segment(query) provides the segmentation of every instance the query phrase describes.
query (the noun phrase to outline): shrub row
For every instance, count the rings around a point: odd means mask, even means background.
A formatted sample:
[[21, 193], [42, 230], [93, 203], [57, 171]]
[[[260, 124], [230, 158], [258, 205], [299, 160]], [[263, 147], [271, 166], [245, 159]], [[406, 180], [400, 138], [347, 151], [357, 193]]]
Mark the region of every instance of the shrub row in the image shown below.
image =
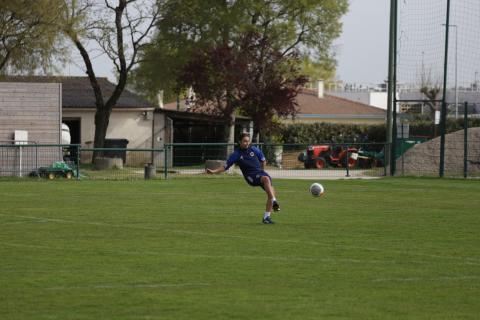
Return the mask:
[[[357, 142], [380, 143], [385, 142], [386, 130], [385, 125], [369, 125], [347, 124], [321, 123], [315, 123], [311, 124], [297, 124], [281, 125], [278, 132], [283, 143], [291, 143], [306, 144], [324, 142], [340, 143], [349, 142]], [[415, 120], [410, 122], [410, 136], [420, 136], [428, 138], [432, 138], [439, 134], [438, 126], [435, 126], [431, 120]], [[463, 119], [447, 119], [446, 128], [446, 132], [449, 133], [463, 129]], [[480, 127], [480, 119], [476, 119], [469, 119], [468, 123], [468, 127]]]

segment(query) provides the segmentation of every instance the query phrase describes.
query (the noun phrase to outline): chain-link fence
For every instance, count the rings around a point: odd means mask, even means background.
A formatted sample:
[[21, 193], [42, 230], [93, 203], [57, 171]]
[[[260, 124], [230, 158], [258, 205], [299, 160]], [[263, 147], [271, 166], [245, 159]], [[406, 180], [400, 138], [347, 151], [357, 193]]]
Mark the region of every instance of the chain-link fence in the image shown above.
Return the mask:
[[59, 177], [73, 178], [78, 175], [76, 154], [78, 154], [79, 146], [75, 145], [57, 145], [24, 143], [26, 144], [0, 144], [0, 177], [45, 177], [52, 179]]
[[[310, 145], [294, 144], [260, 144], [256, 145], [265, 155], [267, 162], [266, 170], [273, 178], [320, 178], [369, 177], [385, 176], [386, 172], [384, 167], [385, 159], [385, 144], [344, 144], [319, 143]], [[166, 152], [170, 161], [169, 177], [193, 175], [199, 175], [205, 173], [205, 164], [209, 161], [215, 166], [223, 165], [228, 156], [234, 149], [235, 145], [207, 143], [209, 144], [171, 144], [166, 147]], [[232, 174], [241, 175], [239, 167], [234, 167], [228, 171]]]
[[[111, 148], [82, 148], [80, 151], [80, 162], [81, 178], [86, 179], [103, 180], [119, 180], [142, 179], [160, 179], [165, 178], [167, 173], [165, 164], [164, 149], [133, 149]], [[95, 156], [95, 161], [92, 160]]]
[[[0, 149], [0, 177], [31, 177], [51, 179], [105, 179], [109, 180], [120, 179], [146, 179], [164, 178], [166, 173], [164, 165], [165, 161], [163, 149], [95, 149], [82, 148], [77, 145], [58, 145], [24, 144], [20, 145], [10, 144], [1, 144]], [[96, 151], [95, 161], [91, 161]]]
[[[6, 144], [0, 145], [0, 177], [31, 177], [53, 179], [65, 179], [73, 178], [99, 180], [162, 179], [184, 177], [204, 176], [206, 166], [223, 166], [230, 153], [234, 151], [235, 145], [222, 143], [190, 144], [167, 144], [164, 149], [105, 149], [82, 148], [77, 145], [51, 145], [29, 144], [22, 145]], [[317, 143], [315, 144], [257, 144], [267, 159], [266, 171], [274, 178], [318, 179], [351, 178], [366, 178], [386, 176], [390, 171], [386, 166], [386, 144], [378, 143]], [[413, 137], [406, 136], [396, 139], [396, 175], [412, 176], [438, 176], [439, 160], [439, 138]], [[460, 130], [446, 135], [445, 176], [452, 177], [480, 177], [480, 127], [470, 128], [466, 126], [467, 130]], [[234, 165], [224, 176], [241, 176], [241, 170]]]
[[[480, 117], [480, 92], [478, 88], [478, 70], [480, 70], [480, 44], [477, 40], [480, 27], [480, 2], [476, 0], [453, 1], [447, 0], [432, 0], [418, 1], [410, 0], [398, 1], [391, 1], [390, 49], [389, 72], [390, 93], [393, 101], [392, 123], [400, 122], [403, 129], [403, 122], [412, 118], [422, 119], [431, 130], [428, 134], [428, 140], [418, 144], [412, 136], [398, 136], [397, 126], [393, 125], [392, 132], [392, 158], [396, 159], [390, 163], [390, 173], [396, 175], [410, 175], [460, 177], [479, 177], [479, 155], [478, 151], [480, 138], [471, 120]], [[410, 148], [398, 158], [399, 148]], [[404, 144], [406, 140], [413, 141], [413, 147]], [[465, 120], [464, 124], [458, 129], [462, 116]], [[456, 129], [450, 131], [452, 123]]]
[[[445, 135], [444, 154], [444, 177], [480, 177], [480, 127], [478, 127], [478, 119], [480, 114], [477, 114], [476, 105], [465, 103], [460, 107], [451, 110], [447, 119], [449, 126]], [[432, 121], [432, 125], [427, 126], [422, 134], [418, 132], [410, 133], [409, 124], [413, 119], [412, 114], [400, 114], [400, 120], [396, 131], [395, 160], [395, 175], [422, 176], [439, 176], [440, 166], [441, 137], [438, 129], [439, 124]]]

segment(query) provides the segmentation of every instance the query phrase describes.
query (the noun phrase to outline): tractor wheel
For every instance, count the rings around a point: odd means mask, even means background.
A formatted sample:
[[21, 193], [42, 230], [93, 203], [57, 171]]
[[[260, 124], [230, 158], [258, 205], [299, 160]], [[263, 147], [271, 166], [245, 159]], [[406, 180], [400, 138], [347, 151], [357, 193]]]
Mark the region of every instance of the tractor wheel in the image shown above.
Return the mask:
[[327, 167], [327, 163], [325, 159], [326, 158], [320, 157], [315, 160], [315, 167], [318, 169], [323, 169]]
[[55, 178], [56, 176], [54, 172], [50, 172], [47, 174], [47, 178], [50, 180], [56, 179]]
[[71, 179], [72, 177], [72, 172], [66, 172], [65, 175], [66, 180], [67, 179]]

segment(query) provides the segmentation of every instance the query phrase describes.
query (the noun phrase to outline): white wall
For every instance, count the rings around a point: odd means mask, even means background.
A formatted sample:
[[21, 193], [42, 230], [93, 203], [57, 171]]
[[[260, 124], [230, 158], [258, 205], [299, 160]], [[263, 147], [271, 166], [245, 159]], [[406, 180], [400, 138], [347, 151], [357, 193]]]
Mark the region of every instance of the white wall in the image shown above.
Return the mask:
[[[152, 148], [152, 143], [153, 110], [148, 109], [148, 119], [143, 114], [144, 110], [140, 109], [132, 109], [124, 110], [114, 109], [111, 114], [108, 128], [106, 138], [111, 139], [117, 139], [124, 138], [129, 140], [127, 148]], [[81, 145], [85, 147], [93, 147], [95, 127], [94, 120], [95, 110], [91, 109], [75, 109], [63, 108], [63, 118], [81, 118]]]
[[387, 109], [388, 97], [388, 96], [387, 92], [370, 92], [370, 98], [369, 105], [384, 109], [385, 110]]
[[354, 91], [330, 91], [326, 93], [333, 96], [339, 97], [353, 101], [359, 102], [368, 105], [374, 106], [386, 110], [387, 108], [387, 92], [372, 92], [358, 91], [360, 92]]

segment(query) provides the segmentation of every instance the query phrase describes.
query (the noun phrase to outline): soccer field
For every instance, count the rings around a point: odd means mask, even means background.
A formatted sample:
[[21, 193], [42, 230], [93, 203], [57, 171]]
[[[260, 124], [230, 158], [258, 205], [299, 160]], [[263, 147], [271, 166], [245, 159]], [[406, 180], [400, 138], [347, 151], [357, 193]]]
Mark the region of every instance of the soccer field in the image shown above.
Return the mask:
[[119, 182], [97, 181], [0, 181], [0, 319], [479, 319], [480, 308], [480, 181], [395, 178], [375, 180], [321, 181], [327, 190], [324, 198], [314, 198], [306, 192], [311, 181], [274, 179], [282, 211], [273, 215], [276, 225], [262, 225], [265, 196], [261, 189], [249, 187], [242, 178], [207, 177], [194, 179], [180, 178], [167, 181], [129, 181]]

